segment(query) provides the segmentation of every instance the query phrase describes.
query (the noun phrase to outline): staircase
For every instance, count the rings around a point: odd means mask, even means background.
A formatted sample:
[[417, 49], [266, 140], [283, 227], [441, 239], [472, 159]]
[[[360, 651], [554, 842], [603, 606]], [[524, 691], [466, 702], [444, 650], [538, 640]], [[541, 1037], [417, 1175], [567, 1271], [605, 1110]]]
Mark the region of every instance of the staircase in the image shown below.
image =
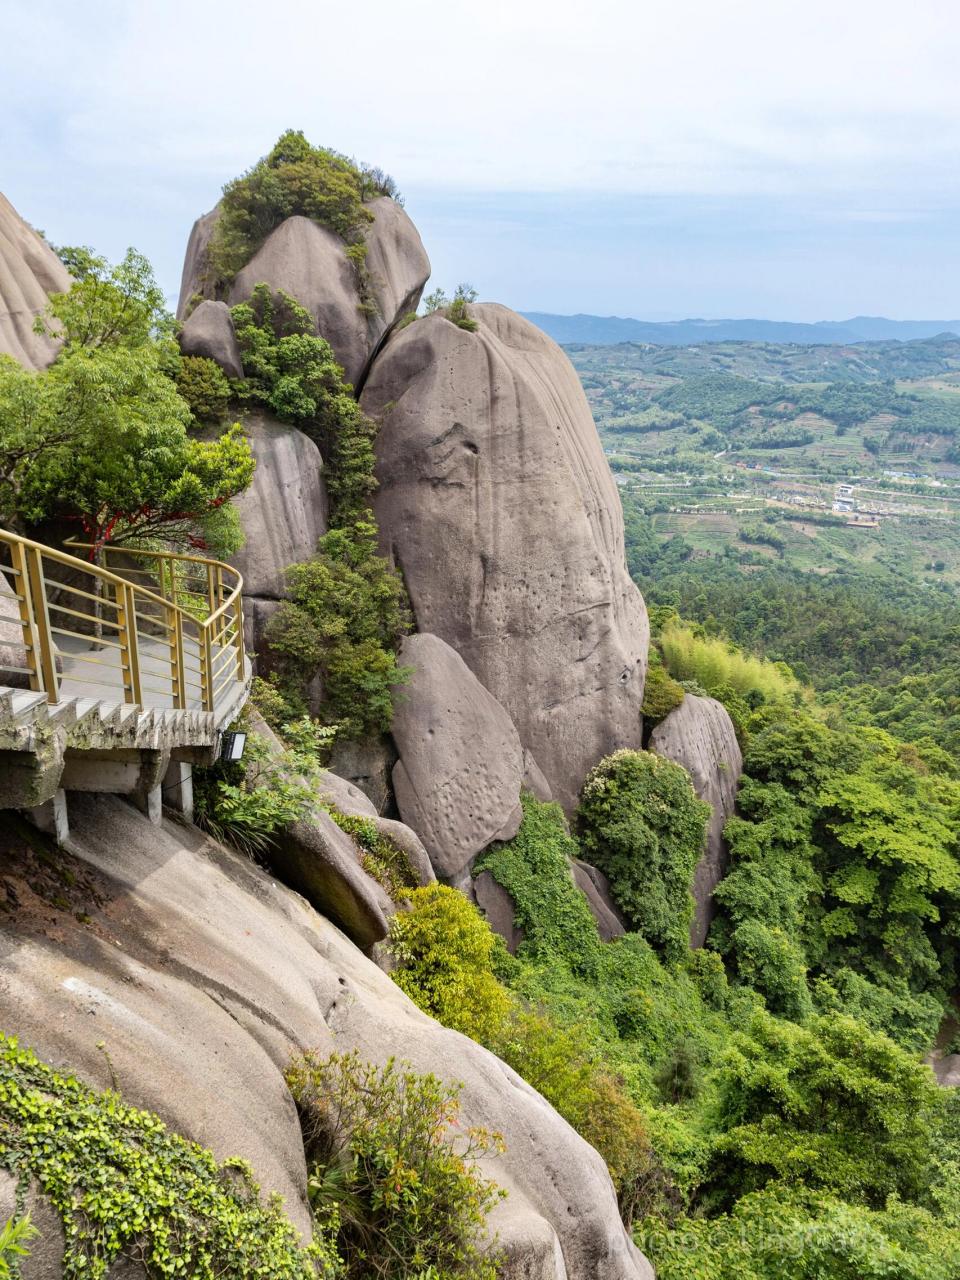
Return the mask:
[[[127, 793], [157, 820], [164, 802], [189, 811], [192, 802], [191, 765], [215, 761], [221, 732], [237, 715], [248, 695], [251, 667], [244, 651], [240, 575], [229, 566], [207, 558], [141, 550], [105, 548], [98, 564], [0, 530], [0, 808], [25, 809], [63, 841], [68, 837], [66, 793], [75, 790]], [[91, 549], [74, 543], [71, 552]]]

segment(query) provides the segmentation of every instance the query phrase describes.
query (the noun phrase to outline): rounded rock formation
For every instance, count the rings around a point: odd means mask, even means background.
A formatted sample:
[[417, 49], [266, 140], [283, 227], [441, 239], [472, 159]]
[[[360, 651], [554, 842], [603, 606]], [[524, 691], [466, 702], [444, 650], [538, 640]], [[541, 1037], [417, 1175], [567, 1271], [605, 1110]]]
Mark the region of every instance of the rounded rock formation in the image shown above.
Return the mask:
[[[232, 282], [227, 300], [232, 305], [247, 300], [258, 283], [266, 283], [274, 291], [284, 291], [297, 299], [313, 316], [319, 334], [329, 342], [351, 385], [359, 386], [381, 341], [403, 315], [416, 309], [431, 267], [416, 228], [400, 206], [389, 197], [381, 197], [366, 204], [374, 219], [365, 232], [371, 315], [362, 311], [357, 273], [346, 256], [344, 240], [308, 217], [292, 216], [276, 227]], [[192, 298], [208, 295], [209, 287], [204, 278], [204, 259], [218, 214], [217, 208], [196, 222], [187, 247], [177, 316], [185, 317]]]
[[73, 282], [72, 277], [45, 240], [24, 221], [6, 198], [0, 193], [0, 353], [12, 356], [29, 369], [39, 370], [47, 367], [56, 356], [59, 343], [33, 331], [34, 320], [46, 309], [49, 294], [69, 291]]
[[681, 703], [651, 732], [649, 750], [683, 766], [690, 775], [696, 795], [710, 804], [712, 812], [706, 835], [704, 850], [696, 869], [693, 890], [696, 913], [691, 924], [690, 943], [695, 948], [703, 945], [714, 913], [712, 894], [727, 869], [727, 852], [722, 829], [734, 810], [738, 782], [742, 768], [742, 755], [729, 714], [719, 701], [687, 693]]
[[[282, 1074], [297, 1051], [351, 1052], [382, 1065], [391, 1055], [450, 1083], [463, 1081], [461, 1123], [502, 1132], [507, 1150], [484, 1163], [484, 1172], [508, 1191], [508, 1197], [490, 1218], [506, 1254], [504, 1275], [542, 1280], [653, 1280], [653, 1270], [631, 1242], [620, 1220], [613, 1186], [602, 1160], [533, 1089], [487, 1050], [426, 1016], [333, 925], [251, 863], [222, 849], [190, 827], [166, 821], [159, 828], [118, 797], [76, 796], [71, 815], [73, 857], [64, 852], [86, 911], [79, 913], [35, 897], [25, 841], [2, 843], [5, 877], [16, 885], [20, 907], [0, 916], [4, 968], [0, 994], [0, 1024], [44, 1060], [99, 1089], [116, 1088], [128, 1104], [157, 1112], [172, 1129], [210, 1148], [219, 1159], [248, 1158], [264, 1193], [279, 1192], [287, 1215], [306, 1236], [312, 1230], [300, 1122]], [[62, 1274], [51, 1254], [41, 1274], [48, 1280]]]
[[428, 852], [436, 874], [447, 881], [458, 876], [493, 839], [510, 839], [518, 830], [522, 814], [519, 799], [524, 770], [522, 749], [515, 727], [501, 705], [478, 681], [457, 653], [435, 635], [419, 634], [405, 638], [398, 657], [401, 666], [413, 667], [412, 678], [399, 692], [391, 730], [400, 756], [392, 775], [395, 796], [402, 820], [416, 831]]
[[585, 774], [601, 757], [620, 747], [638, 747], [648, 633], [644, 601], [626, 571], [620, 501], [578, 377], [561, 349], [530, 323], [500, 305], [470, 306], [478, 331], [468, 333], [436, 312], [397, 333], [374, 362], [360, 403], [381, 424], [377, 444], [379, 489], [375, 501], [384, 549], [404, 575], [419, 628], [439, 636], [459, 652], [475, 675], [512, 717], [523, 744], [535, 757], [556, 799], [571, 809]]
[[203, 357], [214, 360], [228, 377], [240, 379], [243, 375], [242, 361], [230, 311], [225, 303], [205, 299], [195, 308], [184, 322], [179, 337], [179, 344], [183, 355]]

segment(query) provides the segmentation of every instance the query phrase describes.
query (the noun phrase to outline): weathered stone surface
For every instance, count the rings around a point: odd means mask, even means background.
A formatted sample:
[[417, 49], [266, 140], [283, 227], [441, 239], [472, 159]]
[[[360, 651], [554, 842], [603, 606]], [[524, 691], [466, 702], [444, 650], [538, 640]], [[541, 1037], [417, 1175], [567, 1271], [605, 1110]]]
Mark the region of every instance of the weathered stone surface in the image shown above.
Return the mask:
[[934, 1057], [930, 1062], [940, 1086], [944, 1088], [953, 1088], [960, 1087], [960, 1054], [951, 1054], [940, 1057]]
[[246, 536], [245, 545], [230, 560], [243, 576], [245, 596], [276, 600], [286, 595], [284, 572], [288, 566], [308, 558], [315, 552], [319, 538], [327, 531], [327, 500], [321, 456], [316, 444], [296, 428], [278, 422], [266, 413], [247, 413], [243, 424], [257, 464], [251, 488], [233, 500]]
[[337, 826], [327, 812], [317, 809], [314, 813], [277, 833], [265, 857], [272, 871], [286, 884], [302, 893], [311, 904], [337, 924], [359, 947], [367, 949], [388, 935], [390, 918], [396, 908], [385, 890], [362, 868], [359, 850], [351, 838]]
[[[375, 218], [366, 230], [368, 282], [376, 313], [367, 316], [360, 308], [357, 273], [345, 255], [345, 244], [335, 233], [303, 216], [289, 217], [275, 229], [231, 284], [227, 300], [231, 305], [247, 300], [256, 284], [266, 282], [274, 291], [283, 290], [296, 298], [313, 314], [319, 333], [329, 341], [350, 383], [359, 386], [382, 339], [403, 315], [416, 308], [430, 272], [430, 264], [416, 228], [400, 206], [385, 196], [366, 205]], [[204, 279], [204, 255], [218, 215], [217, 208], [196, 222], [188, 244], [177, 316], [183, 317], [194, 294], [210, 296], [209, 282]]]
[[417, 832], [427, 849], [438, 877], [453, 878], [493, 839], [506, 839], [515, 834], [522, 816], [519, 801], [523, 772], [522, 751], [517, 733], [506, 711], [475, 677], [458, 654], [435, 635], [419, 634], [405, 638], [399, 656], [400, 665], [415, 668], [410, 681], [403, 688], [394, 712], [392, 733], [400, 756], [392, 775], [396, 799], [403, 821]]
[[51, 363], [58, 350], [58, 343], [33, 332], [34, 320], [46, 309], [49, 294], [69, 291], [73, 279], [51, 248], [20, 216], [7, 199], [0, 193], [0, 353], [12, 356], [29, 369], [43, 369]]
[[711, 805], [712, 815], [708, 826], [704, 850], [696, 870], [693, 890], [696, 907], [691, 927], [691, 947], [703, 946], [714, 912], [712, 893], [726, 871], [727, 851], [722, 835], [724, 824], [733, 812], [742, 764], [742, 755], [729, 714], [719, 701], [686, 693], [682, 703], [667, 715], [653, 731], [649, 741], [650, 750], [683, 766], [689, 772], [697, 795]]
[[435, 882], [437, 878], [428, 854], [422, 842], [414, 831], [404, 823], [377, 815], [373, 820], [379, 832], [389, 840], [405, 854], [417, 886], [422, 887]]
[[517, 925], [515, 917], [515, 904], [509, 892], [495, 880], [491, 873], [485, 870], [473, 879], [473, 886], [475, 901], [482, 911], [490, 927], [503, 938], [510, 953], [514, 955], [524, 936], [523, 930]]
[[394, 814], [391, 772], [398, 756], [390, 738], [381, 738], [335, 742], [330, 761], [331, 771], [348, 780], [363, 792], [379, 814]]
[[215, 361], [229, 378], [241, 378], [243, 374], [241, 356], [229, 308], [223, 302], [203, 300], [184, 322], [179, 337], [180, 348], [184, 355], [204, 357]]
[[319, 794], [321, 799], [332, 804], [343, 813], [352, 816], [374, 818], [378, 816], [378, 811], [363, 791], [352, 782], [325, 769], [320, 776]]
[[[502, 1131], [507, 1152], [486, 1162], [486, 1171], [510, 1193], [493, 1220], [509, 1257], [507, 1275], [552, 1280], [652, 1280], [653, 1271], [631, 1243], [619, 1220], [613, 1188], [601, 1160], [537, 1094], [492, 1054], [423, 1014], [331, 924], [252, 864], [215, 846], [194, 830], [167, 821], [157, 829], [121, 800], [80, 796], [71, 807], [74, 847], [101, 894], [88, 925], [46, 903], [33, 912], [28, 882], [6, 861], [4, 874], [15, 877], [22, 908], [0, 919], [3, 982], [0, 986], [0, 1023], [48, 1061], [103, 1089], [115, 1082], [129, 1103], [156, 1111], [172, 1128], [211, 1148], [220, 1159], [235, 1155], [249, 1159], [265, 1192], [278, 1191], [292, 1220], [305, 1234], [309, 1229], [305, 1166], [297, 1116], [281, 1075], [292, 1054], [302, 1049], [357, 1051], [379, 1063], [394, 1055], [450, 1081], [463, 1081], [462, 1122]], [[109, 1060], [97, 1045], [109, 1045]]]
[[523, 789], [530, 792], [537, 800], [547, 803], [552, 801], [553, 797], [550, 785], [529, 749], [525, 748], [523, 754], [524, 766]]
[[621, 505], [578, 377], [560, 348], [525, 320], [502, 306], [486, 304], [469, 308], [479, 331], [468, 333], [436, 313], [397, 332], [374, 362], [362, 398], [363, 408], [382, 423], [377, 442], [379, 489], [375, 500], [384, 550], [403, 571], [420, 630], [439, 636], [458, 651], [481, 682], [506, 709], [560, 802], [569, 809], [589, 768], [615, 748], [640, 746], [640, 713], [649, 630], [642, 598], [625, 570]]
[[207, 277], [206, 253], [219, 215], [219, 204], [214, 209], [198, 218], [192, 227], [186, 249], [176, 316], [182, 321], [186, 319], [191, 306], [197, 297], [203, 299], [211, 297], [210, 282]]
[[607, 878], [599, 869], [578, 859], [572, 862], [572, 872], [575, 883], [584, 895], [597, 923], [599, 933], [603, 941], [608, 941], [621, 936], [627, 931], [626, 922], [615, 901]]

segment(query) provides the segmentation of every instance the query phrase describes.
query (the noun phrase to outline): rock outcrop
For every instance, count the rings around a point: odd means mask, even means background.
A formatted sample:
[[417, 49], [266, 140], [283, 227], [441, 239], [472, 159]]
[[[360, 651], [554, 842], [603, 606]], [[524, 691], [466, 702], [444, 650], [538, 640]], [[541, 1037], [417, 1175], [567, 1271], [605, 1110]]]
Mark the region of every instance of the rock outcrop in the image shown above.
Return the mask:
[[403, 572], [420, 630], [438, 635], [459, 652], [480, 681], [507, 710], [558, 799], [569, 809], [589, 768], [616, 747], [637, 747], [649, 630], [642, 598], [626, 572], [619, 498], [577, 375], [560, 348], [527, 321], [502, 306], [486, 304], [469, 308], [479, 330], [468, 332], [435, 313], [395, 334], [371, 367], [361, 403], [379, 421], [377, 510], [384, 549]]
[[[383, 196], [366, 205], [375, 218], [365, 231], [370, 298], [374, 307], [368, 315], [361, 308], [357, 272], [346, 257], [343, 239], [307, 217], [292, 216], [275, 228], [231, 284], [227, 301], [232, 305], [247, 300], [257, 283], [265, 282], [275, 291], [282, 290], [297, 298], [315, 319], [319, 334], [329, 341], [350, 383], [359, 386], [382, 339], [405, 313], [416, 309], [431, 268], [416, 228], [398, 204]], [[191, 297], [210, 292], [204, 277], [204, 257], [218, 214], [216, 209], [197, 221], [190, 238], [184, 266], [178, 315], [185, 316]]]
[[603, 941], [610, 941], [625, 934], [627, 930], [627, 923], [615, 901], [607, 878], [599, 869], [588, 863], [577, 859], [571, 864], [574, 881], [585, 897], [596, 922], [600, 936]]
[[319, 538], [327, 531], [328, 504], [320, 452], [315, 442], [295, 427], [280, 423], [264, 412], [248, 412], [243, 423], [257, 465], [251, 487], [234, 499], [246, 541], [230, 560], [243, 576], [244, 612], [247, 644], [251, 652], [262, 652], [266, 627], [286, 593], [285, 570], [292, 564], [308, 559], [315, 552]]
[[190, 314], [183, 324], [179, 337], [179, 344], [183, 355], [203, 357], [214, 360], [229, 378], [241, 378], [243, 374], [241, 355], [229, 308], [225, 303], [205, 299]]
[[317, 445], [299, 429], [276, 421], [266, 413], [247, 413], [243, 424], [257, 465], [252, 485], [234, 500], [246, 538], [244, 546], [231, 559], [244, 578], [244, 594], [263, 599], [279, 600], [285, 596], [284, 572], [288, 566], [308, 558], [315, 552], [319, 538], [327, 531], [327, 500], [321, 455]]
[[180, 321], [185, 321], [191, 309], [198, 301], [210, 297], [210, 284], [206, 278], [207, 264], [207, 251], [219, 214], [219, 204], [196, 220], [191, 230], [186, 249], [176, 316]]
[[724, 825], [733, 812], [742, 764], [742, 755], [729, 714], [719, 701], [686, 693], [682, 703], [667, 715], [651, 734], [648, 749], [680, 764], [690, 773], [696, 794], [711, 805], [712, 813], [707, 830], [704, 851], [696, 870], [693, 890], [696, 907], [690, 935], [692, 948], [703, 946], [713, 914], [712, 893], [726, 871], [727, 853], [722, 833]]
[[38, 370], [47, 367], [55, 357], [59, 346], [56, 342], [33, 331], [34, 320], [45, 310], [49, 294], [69, 291], [73, 279], [52, 249], [20, 216], [7, 199], [0, 193], [0, 353], [12, 356], [29, 369]]
[[[0, 917], [3, 981], [0, 985], [0, 1023], [45, 1060], [101, 1089], [116, 1086], [130, 1104], [156, 1111], [170, 1127], [210, 1147], [219, 1158], [248, 1158], [265, 1192], [278, 1191], [295, 1226], [309, 1232], [305, 1163], [298, 1120], [282, 1074], [292, 1054], [303, 1049], [351, 1051], [380, 1063], [393, 1055], [449, 1081], [463, 1081], [462, 1122], [502, 1131], [507, 1152], [486, 1162], [485, 1171], [509, 1192], [492, 1221], [508, 1256], [505, 1276], [555, 1280], [652, 1280], [653, 1272], [621, 1226], [612, 1184], [600, 1157], [517, 1075], [483, 1048], [425, 1016], [331, 924], [249, 862], [223, 850], [191, 828], [168, 822], [158, 829], [120, 799], [77, 796], [72, 807], [74, 898], [90, 887], [83, 913], [36, 897], [26, 841], [1, 833], [5, 879], [15, 886], [17, 909]], [[59, 1270], [49, 1268], [43, 1280], [56, 1280]]]
[[455, 879], [493, 839], [510, 839], [518, 830], [522, 815], [519, 799], [524, 770], [522, 750], [516, 729], [504, 709], [471, 672], [460, 656], [437, 636], [422, 633], [405, 638], [399, 656], [400, 665], [414, 668], [410, 682], [403, 686], [395, 708], [392, 731], [399, 755], [392, 777], [396, 800], [403, 821], [417, 832], [429, 854], [438, 878]]

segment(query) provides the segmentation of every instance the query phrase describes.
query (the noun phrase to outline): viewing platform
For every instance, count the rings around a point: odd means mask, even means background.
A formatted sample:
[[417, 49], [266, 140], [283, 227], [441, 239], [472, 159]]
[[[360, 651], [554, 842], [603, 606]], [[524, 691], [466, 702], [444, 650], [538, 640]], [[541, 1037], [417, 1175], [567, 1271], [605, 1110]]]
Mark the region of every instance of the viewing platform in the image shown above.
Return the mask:
[[188, 813], [192, 810], [192, 764], [210, 764], [217, 758], [220, 736], [246, 701], [252, 671], [244, 650], [241, 574], [228, 565], [209, 558], [111, 546], [101, 548], [95, 564], [89, 546], [74, 543], [66, 553], [0, 529], [0, 808], [22, 809], [64, 841], [68, 834], [66, 793], [77, 790], [128, 794], [156, 821], [165, 802]]

